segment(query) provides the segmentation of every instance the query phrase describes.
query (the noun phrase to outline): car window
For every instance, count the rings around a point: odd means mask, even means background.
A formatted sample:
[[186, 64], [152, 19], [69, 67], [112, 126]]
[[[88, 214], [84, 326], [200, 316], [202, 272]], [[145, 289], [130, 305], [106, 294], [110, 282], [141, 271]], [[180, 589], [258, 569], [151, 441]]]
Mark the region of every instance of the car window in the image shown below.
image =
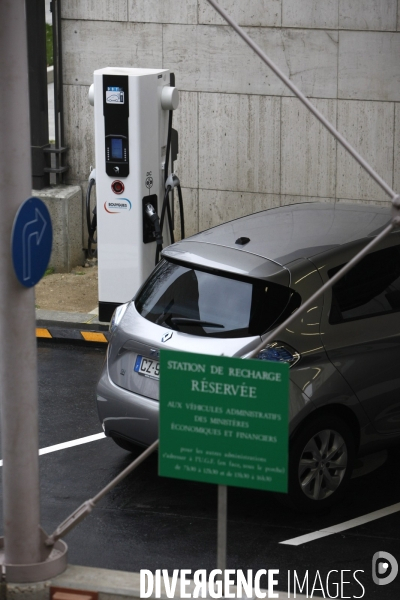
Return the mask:
[[[332, 287], [332, 303], [329, 322], [333, 324], [400, 311], [400, 246], [396, 245], [369, 254], [338, 282]], [[330, 278], [345, 265], [341, 265], [327, 272]]]
[[300, 295], [289, 288], [269, 281], [240, 277], [227, 273], [206, 271], [198, 268], [163, 260], [145, 284], [135, 301], [136, 308], [143, 317], [152, 322], [176, 330], [195, 335], [213, 337], [244, 337], [262, 334], [300, 305]]

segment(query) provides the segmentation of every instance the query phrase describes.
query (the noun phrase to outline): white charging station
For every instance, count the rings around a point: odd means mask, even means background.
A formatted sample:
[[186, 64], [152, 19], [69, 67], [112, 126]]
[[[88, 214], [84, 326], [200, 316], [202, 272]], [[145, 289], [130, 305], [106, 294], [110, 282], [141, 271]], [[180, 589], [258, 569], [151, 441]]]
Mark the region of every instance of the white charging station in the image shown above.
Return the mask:
[[[169, 111], [178, 107], [180, 95], [175, 87], [171, 87], [169, 69], [114, 68], [108, 67], [94, 71], [94, 83], [89, 92], [89, 100], [94, 106], [95, 140], [98, 274], [99, 286], [99, 321], [109, 321], [115, 308], [131, 299], [153, 269], [156, 244], [152, 227], [145, 213], [145, 206], [151, 203], [156, 213], [160, 212], [164, 196], [164, 167], [166, 159]], [[169, 243], [169, 231], [165, 225], [162, 232], [165, 246]]]

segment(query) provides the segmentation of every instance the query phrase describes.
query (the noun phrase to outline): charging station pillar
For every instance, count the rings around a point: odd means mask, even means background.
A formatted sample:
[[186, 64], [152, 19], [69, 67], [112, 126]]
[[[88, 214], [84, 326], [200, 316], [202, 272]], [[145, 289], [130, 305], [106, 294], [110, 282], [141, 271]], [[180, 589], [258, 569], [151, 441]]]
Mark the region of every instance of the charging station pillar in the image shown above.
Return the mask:
[[[99, 321], [109, 321], [116, 307], [132, 298], [154, 268], [156, 249], [156, 243], [149, 220], [145, 213], [145, 206], [150, 203], [159, 215], [164, 197], [164, 167], [167, 149], [168, 123], [168, 111], [178, 107], [179, 97], [176, 88], [170, 86], [169, 70], [163, 69], [115, 68], [107, 67], [94, 72], [94, 83], [88, 97], [94, 103], [95, 123], [96, 192], [99, 289]], [[164, 245], [170, 243], [166, 226], [163, 232]]]

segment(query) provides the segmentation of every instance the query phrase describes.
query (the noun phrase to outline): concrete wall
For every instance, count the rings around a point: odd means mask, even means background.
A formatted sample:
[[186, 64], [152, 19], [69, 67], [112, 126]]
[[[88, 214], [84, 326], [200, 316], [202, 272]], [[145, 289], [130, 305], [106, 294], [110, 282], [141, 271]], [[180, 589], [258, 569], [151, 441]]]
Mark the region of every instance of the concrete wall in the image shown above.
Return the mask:
[[39, 197], [46, 205], [49, 211], [53, 228], [53, 242], [51, 255], [48, 266], [54, 268], [56, 272], [70, 272], [75, 266], [83, 264], [84, 254], [82, 250], [82, 191], [80, 185], [58, 185], [38, 190], [33, 190], [33, 195]]
[[[386, 202], [386, 196], [338, 145], [299, 102], [221, 19], [205, 0], [63, 0], [64, 103], [70, 170], [68, 176], [71, 183], [84, 183], [94, 161], [93, 112], [86, 99], [94, 70], [105, 66], [164, 67], [174, 71], [181, 94], [181, 106], [175, 114], [175, 124], [180, 134], [180, 156], [175, 167], [183, 185], [188, 234], [263, 208], [311, 200], [330, 202], [341, 201]], [[220, 0], [221, 5], [242, 25], [249, 34], [372, 164], [379, 174], [400, 193], [400, 0]]]

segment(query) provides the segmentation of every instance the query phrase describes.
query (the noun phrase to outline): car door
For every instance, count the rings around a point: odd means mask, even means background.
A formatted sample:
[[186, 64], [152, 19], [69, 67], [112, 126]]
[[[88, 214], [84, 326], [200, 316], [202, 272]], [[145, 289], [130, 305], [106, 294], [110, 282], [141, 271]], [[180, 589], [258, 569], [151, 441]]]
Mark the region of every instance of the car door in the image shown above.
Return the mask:
[[[400, 430], [400, 233], [396, 232], [391, 234], [385, 239], [325, 295], [323, 315], [321, 321], [321, 334], [328, 357], [352, 388], [377, 431], [386, 434], [397, 434]], [[343, 247], [340, 254], [332, 252], [329, 256], [313, 259], [324, 281], [328, 280], [360, 249], [365, 246], [368, 240], [361, 244]]]

